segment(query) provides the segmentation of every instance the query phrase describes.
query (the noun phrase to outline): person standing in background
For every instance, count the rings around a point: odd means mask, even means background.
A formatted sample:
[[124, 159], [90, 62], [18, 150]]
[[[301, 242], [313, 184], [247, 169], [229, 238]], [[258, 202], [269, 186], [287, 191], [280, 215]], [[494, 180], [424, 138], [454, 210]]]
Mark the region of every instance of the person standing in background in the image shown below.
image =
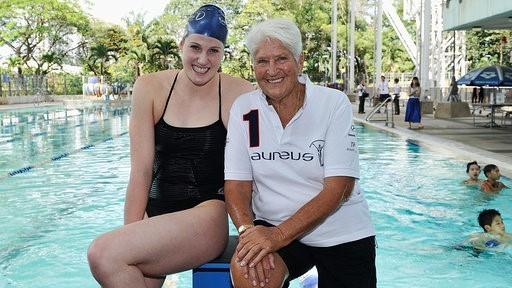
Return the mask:
[[409, 99], [408, 99], [406, 108], [405, 121], [409, 123], [409, 129], [413, 129], [412, 123], [418, 123], [417, 129], [421, 129], [424, 127], [421, 123], [421, 104], [419, 99], [421, 92], [419, 79], [415, 76], [412, 80], [410, 87]]
[[[381, 77], [381, 81], [378, 86], [377, 88], [379, 95], [379, 102], [382, 103], [387, 99], [391, 97], [389, 93], [389, 86], [385, 76], [383, 74]], [[385, 106], [385, 111], [387, 111], [387, 103]], [[378, 112], [377, 110], [377, 113], [380, 113], [380, 108]]]
[[394, 79], [393, 92], [393, 96], [394, 110], [395, 115], [400, 115], [399, 98], [400, 98], [401, 88], [399, 84], [399, 79], [397, 78]]
[[480, 103], [483, 103], [484, 101], [484, 89], [481, 85], [479, 88], [478, 98], [478, 102]]
[[458, 93], [458, 86], [456, 81], [455, 76], [452, 76], [450, 85], [449, 90], [449, 95], [447, 99], [448, 102], [460, 102], [460, 99]]
[[359, 114], [363, 114], [365, 113], [364, 108], [365, 104], [365, 100], [368, 96], [369, 95], [366, 89], [365, 81], [363, 80], [361, 80], [359, 84], [356, 88], [357, 94], [358, 92], [359, 103], [358, 112]]
[[472, 91], [472, 95], [471, 102], [473, 103], [477, 103], [478, 101], [478, 89], [477, 87], [473, 87]]

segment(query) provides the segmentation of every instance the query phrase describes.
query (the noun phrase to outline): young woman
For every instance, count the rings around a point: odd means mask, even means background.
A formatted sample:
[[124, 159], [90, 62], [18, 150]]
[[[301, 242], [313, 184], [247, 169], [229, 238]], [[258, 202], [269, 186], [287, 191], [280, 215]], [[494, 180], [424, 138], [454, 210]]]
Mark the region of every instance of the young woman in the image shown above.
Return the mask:
[[220, 255], [227, 243], [228, 224], [223, 195], [224, 173], [224, 149], [226, 137], [226, 126], [231, 105], [237, 96], [254, 89], [250, 83], [218, 72], [222, 61], [227, 29], [223, 11], [215, 5], [206, 5], [201, 7], [189, 18], [186, 33], [180, 44], [183, 69], [162, 71], [140, 77], [136, 82], [134, 88], [130, 126], [131, 172], [126, 194], [124, 226], [100, 236], [91, 245], [88, 252], [89, 265], [94, 276], [102, 287], [161, 287], [167, 274], [176, 273], [196, 267]]
[[418, 77], [413, 77], [410, 87], [409, 97], [406, 108], [405, 121], [409, 123], [409, 129], [413, 129], [412, 123], [418, 123], [418, 126], [414, 129], [421, 129], [424, 127], [421, 123], [421, 112], [420, 93], [421, 95], [420, 83]]

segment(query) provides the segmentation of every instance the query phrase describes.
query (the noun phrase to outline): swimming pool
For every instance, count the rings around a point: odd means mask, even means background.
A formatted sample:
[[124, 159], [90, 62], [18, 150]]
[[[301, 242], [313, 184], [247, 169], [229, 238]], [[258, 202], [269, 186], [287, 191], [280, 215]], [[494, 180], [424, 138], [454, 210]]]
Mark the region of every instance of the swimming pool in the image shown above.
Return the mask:
[[[87, 267], [86, 252], [89, 243], [98, 235], [122, 224], [124, 194], [129, 171], [128, 107], [96, 106], [72, 108], [59, 107], [22, 110], [0, 111], [0, 207], [0, 283], [0, 287], [97, 287]], [[480, 231], [475, 219], [479, 210], [490, 207], [500, 210], [507, 225], [512, 217], [512, 198], [510, 188], [495, 196], [484, 195], [476, 189], [460, 185], [465, 176], [465, 162], [409, 143], [403, 138], [357, 125], [361, 165], [361, 184], [366, 192], [377, 233], [377, 268], [379, 287], [509, 287], [512, 282], [512, 253], [484, 253], [477, 255], [470, 250], [459, 250], [452, 248], [469, 234]], [[191, 287], [191, 272], [183, 272], [171, 278], [176, 287]], [[510, 179], [503, 179], [508, 186], [512, 186]], [[296, 281], [292, 287], [299, 287]]]

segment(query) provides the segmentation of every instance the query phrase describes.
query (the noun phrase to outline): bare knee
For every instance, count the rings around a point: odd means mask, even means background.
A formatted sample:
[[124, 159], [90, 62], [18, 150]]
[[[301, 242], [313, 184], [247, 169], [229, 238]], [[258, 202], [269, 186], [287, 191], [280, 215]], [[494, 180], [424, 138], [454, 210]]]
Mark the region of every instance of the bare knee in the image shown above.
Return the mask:
[[[273, 255], [276, 255], [275, 260], [275, 268], [271, 272], [270, 281], [263, 288], [279, 288], [283, 286], [285, 280], [288, 276], [288, 270], [282, 259], [276, 254]], [[233, 284], [235, 288], [253, 288], [255, 287], [248, 278], [245, 278], [244, 272], [236, 261], [236, 255], [234, 255], [231, 260], [230, 267], [230, 271]], [[255, 286], [259, 288], [259, 285]]]
[[101, 235], [101, 236], [94, 240], [89, 247], [87, 253], [87, 257], [90, 269], [94, 277], [98, 280], [104, 279], [113, 273], [112, 269], [114, 269], [116, 265], [112, 265], [113, 260], [112, 255], [108, 255], [111, 253], [111, 243], [105, 235]]

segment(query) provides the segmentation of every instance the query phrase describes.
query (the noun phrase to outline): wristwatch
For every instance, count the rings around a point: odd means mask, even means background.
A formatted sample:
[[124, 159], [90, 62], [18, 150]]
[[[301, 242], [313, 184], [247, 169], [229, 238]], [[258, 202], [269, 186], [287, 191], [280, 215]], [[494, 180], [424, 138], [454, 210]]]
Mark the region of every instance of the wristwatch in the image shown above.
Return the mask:
[[238, 228], [238, 234], [240, 235], [246, 231], [248, 229], [254, 227], [254, 225], [252, 224], [243, 224], [245, 225], [240, 225]]

